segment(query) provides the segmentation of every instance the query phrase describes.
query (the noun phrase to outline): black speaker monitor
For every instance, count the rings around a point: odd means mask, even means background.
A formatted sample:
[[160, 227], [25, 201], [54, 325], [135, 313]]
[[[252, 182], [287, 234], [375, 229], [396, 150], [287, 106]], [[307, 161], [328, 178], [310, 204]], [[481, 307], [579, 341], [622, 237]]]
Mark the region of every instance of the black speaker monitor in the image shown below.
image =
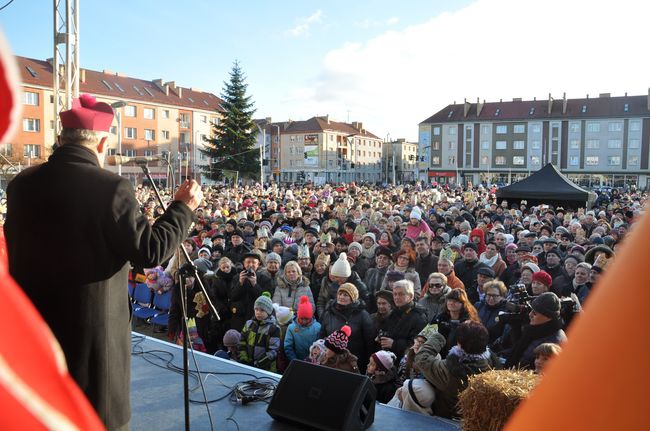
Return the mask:
[[371, 426], [374, 421], [376, 390], [369, 378], [365, 376], [309, 363], [294, 360], [290, 364], [279, 383], [267, 411], [274, 419], [298, 424], [320, 430], [333, 431], [341, 431], [364, 430]]

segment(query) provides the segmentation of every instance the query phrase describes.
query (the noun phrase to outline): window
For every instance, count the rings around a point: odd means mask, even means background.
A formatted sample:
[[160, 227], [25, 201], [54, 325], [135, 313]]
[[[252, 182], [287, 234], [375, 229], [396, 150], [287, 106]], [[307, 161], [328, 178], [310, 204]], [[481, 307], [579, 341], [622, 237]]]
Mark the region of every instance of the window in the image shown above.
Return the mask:
[[628, 159], [628, 165], [633, 166], [638, 166], [639, 164], [639, 156], [630, 156]]
[[121, 92], [123, 93], [125, 92], [123, 88], [121, 87], [119, 83], [115, 82], [114, 83], [115, 87]]
[[597, 133], [600, 132], [600, 123], [594, 122], [588, 122], [587, 125], [587, 132]]
[[448, 144], [448, 149], [450, 150], [454, 150], [455, 148], [455, 142], [453, 141], [449, 141]]
[[578, 122], [571, 122], [569, 125], [569, 131], [573, 133], [577, 133], [580, 132], [580, 123]]
[[144, 150], [144, 155], [145, 157], [149, 157], [153, 156], [153, 150]]
[[440, 150], [440, 142], [438, 141], [434, 141], [432, 147], [433, 150]]
[[143, 117], [146, 119], [154, 119], [154, 109], [150, 108], [144, 108], [143, 113]]
[[432, 158], [432, 164], [435, 165], [440, 165], [440, 158], [439, 156], [435, 156], [433, 157]]
[[629, 130], [632, 131], [640, 131], [641, 129], [641, 122], [639, 121], [634, 120], [629, 122]]
[[188, 144], [187, 137], [187, 133], [183, 132], [182, 131], [179, 135], [179, 142], [184, 145], [186, 145]]
[[128, 105], [124, 107], [124, 115], [127, 117], [136, 117], [136, 107], [134, 106]]
[[482, 141], [481, 144], [481, 149], [486, 150], [490, 149], [489, 148], [489, 141]]
[[449, 111], [448, 115], [448, 119], [450, 119], [453, 115], [453, 110], [451, 111]]
[[147, 141], [150, 141], [155, 140], [155, 131], [150, 129], [145, 129], [144, 139]]
[[525, 133], [525, 124], [515, 124], [513, 128], [513, 132], [521, 134], [521, 133]]
[[132, 127], [125, 127], [125, 137], [129, 139], [136, 139], [137, 137], [137, 129]]
[[39, 132], [40, 130], [40, 119], [34, 119], [27, 118], [23, 119], [23, 131], [28, 132]]
[[541, 133], [541, 126], [538, 124], [533, 124], [531, 127], [532, 134], [533, 133]]
[[200, 121], [203, 123], [207, 123], [207, 116], [205, 115], [201, 115], [200, 117]]
[[570, 149], [580, 149], [580, 140], [570, 140]]
[[454, 156], [449, 156], [448, 159], [448, 164], [451, 165], [455, 165], [456, 163], [456, 157]]
[[587, 112], [587, 108], [586, 105], [582, 105], [581, 111], [582, 113], [586, 113]]
[[609, 122], [608, 127], [608, 131], [611, 132], [621, 132], [623, 128], [623, 123], [618, 121], [614, 122]]
[[145, 96], [144, 95], [142, 92], [137, 86], [133, 85], [134, 90], [141, 96]]
[[599, 164], [599, 156], [587, 156], [585, 159], [586, 166], [587, 165], [593, 166]]
[[162, 129], [161, 134], [162, 139], [164, 139], [168, 140], [170, 135], [168, 130], [163, 130]]
[[40, 158], [40, 145], [31, 144], [27, 144], [23, 146], [24, 156], [30, 158]]
[[39, 104], [39, 94], [34, 92], [24, 92], [23, 95], [23, 104], [27, 105], [38, 106]]
[[189, 128], [190, 123], [189, 114], [183, 113], [181, 113], [180, 116], [180, 127], [183, 128]]
[[448, 134], [451, 135], [455, 135], [456, 133], [456, 127], [454, 126], [449, 126], [448, 129]]
[[600, 140], [587, 140], [586, 143], [586, 148], [589, 149], [599, 149], [600, 147]]
[[167, 109], [163, 109], [162, 112], [162, 118], [165, 119], [169, 119], [170, 117], [170, 111]]
[[115, 148], [109, 148], [108, 151], [107, 155], [109, 156], [113, 156], [117, 154], [117, 152]]
[[154, 97], [153, 93], [148, 89], [150, 88], [144, 87], [144, 91], [152, 97]]
[[0, 144], [0, 154], [4, 155], [5, 156], [11, 157], [13, 154], [12, 144], [10, 143]]
[[531, 148], [534, 149], [540, 149], [541, 147], [540, 141], [534, 140], [535, 141], [531, 141]]
[[30, 66], [26, 66], [26, 68], [32, 77], [36, 77], [38, 76], [37, 72], [33, 70]]
[[618, 139], [611, 139], [609, 140], [608, 141], [608, 145], [607, 145], [609, 149], [618, 149], [622, 148], [622, 141]]
[[570, 156], [569, 160], [569, 164], [572, 166], [578, 166], [579, 164], [579, 157], [577, 156]]
[[502, 140], [500, 141], [496, 141], [495, 144], [495, 148], [498, 150], [503, 150], [507, 149], [507, 142]]
[[136, 155], [136, 151], [133, 149], [128, 149], [124, 150], [124, 155], [128, 157], [135, 157]]
[[498, 156], [496, 157], [495, 158], [495, 165], [504, 165], [506, 164], [506, 160], [505, 156]]
[[496, 134], [506, 134], [507, 132], [507, 125], [497, 125], [496, 128]]
[[529, 115], [534, 115], [535, 111], [535, 107], [531, 107], [529, 111]]
[[117, 127], [115, 126], [111, 126], [110, 129], [110, 133], [113, 134], [117, 134]]
[[105, 85], [107, 89], [111, 91], [113, 90], [111, 85], [105, 80], [101, 80], [101, 82]]
[[636, 139], [630, 139], [628, 142], [628, 148], [631, 149], [636, 149], [640, 148], [640, 140]]
[[525, 149], [525, 141], [521, 140], [518, 140], [513, 142], [513, 149], [517, 150], [521, 150]]
[[501, 115], [500, 114], [500, 108], [497, 108], [494, 115], [497, 116]]
[[609, 156], [608, 159], [608, 165], [611, 166], [617, 166], [621, 164], [621, 157], [619, 156]]
[[434, 128], [433, 126], [433, 134], [436, 135], [440, 135], [440, 128], [439, 126], [435, 126]]
[[489, 132], [489, 126], [487, 125], [482, 125], [481, 129], [481, 133], [484, 135], [487, 135]]
[[488, 165], [489, 163], [489, 157], [487, 156], [482, 156], [481, 159], [481, 165]]
[[531, 156], [531, 165], [536, 166], [540, 165], [540, 158], [537, 156]]
[[525, 164], [525, 157], [523, 156], [513, 156], [513, 157], [512, 161], [513, 165], [518, 165], [520, 166]]

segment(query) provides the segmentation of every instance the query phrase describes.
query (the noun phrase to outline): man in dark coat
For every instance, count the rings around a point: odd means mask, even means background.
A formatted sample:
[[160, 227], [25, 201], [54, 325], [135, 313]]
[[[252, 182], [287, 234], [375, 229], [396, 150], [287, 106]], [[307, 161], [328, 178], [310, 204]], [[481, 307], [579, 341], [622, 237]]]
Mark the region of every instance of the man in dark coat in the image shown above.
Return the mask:
[[470, 299], [473, 298], [469, 295], [469, 291], [476, 292], [477, 286], [477, 279], [479, 268], [490, 268], [485, 264], [480, 262], [477, 255], [478, 248], [476, 244], [470, 242], [465, 244], [463, 250], [463, 259], [455, 263], [454, 268], [456, 275], [463, 283]]
[[419, 236], [416, 241], [416, 246], [417, 256], [415, 264], [415, 269], [419, 276], [422, 290], [426, 290], [424, 287], [430, 274], [437, 271], [438, 257], [431, 251], [428, 237], [424, 236]]
[[247, 320], [251, 319], [254, 314], [254, 304], [256, 299], [265, 291], [271, 292], [271, 279], [260, 270], [261, 258], [256, 252], [249, 252], [243, 256], [243, 270], [233, 278], [231, 288], [228, 297], [231, 316], [230, 329], [234, 329], [241, 332]]
[[[144, 267], [154, 267], [170, 257], [186, 236], [193, 217], [192, 211], [199, 206], [202, 196], [199, 185], [195, 181], [183, 183], [168, 208], [152, 225], [141, 213], [130, 182], [102, 168], [105, 160], [108, 133], [113, 117], [112, 107], [88, 95], [74, 100], [72, 109], [61, 113], [63, 128], [58, 147], [46, 163], [24, 170], [10, 183], [7, 191], [8, 207], [5, 230], [11, 275], [22, 287], [49, 325], [62, 347], [70, 373], [87, 397], [108, 429], [113, 430], [127, 426], [130, 418], [129, 390], [130, 386], [130, 311], [127, 288], [128, 274], [131, 264]], [[34, 267], [34, 243], [49, 257]]]

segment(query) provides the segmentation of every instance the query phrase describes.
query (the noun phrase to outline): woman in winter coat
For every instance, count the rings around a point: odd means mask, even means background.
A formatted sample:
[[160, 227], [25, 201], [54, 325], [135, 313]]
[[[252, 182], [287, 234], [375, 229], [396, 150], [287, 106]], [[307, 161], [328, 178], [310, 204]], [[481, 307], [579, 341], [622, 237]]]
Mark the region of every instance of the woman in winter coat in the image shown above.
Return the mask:
[[444, 349], [440, 353], [444, 358], [451, 348], [456, 345], [456, 333], [460, 324], [467, 320], [472, 320], [476, 322], [480, 322], [475, 308], [469, 301], [467, 295], [464, 290], [458, 289], [453, 289], [446, 297], [445, 309], [437, 316], [431, 322], [438, 325], [438, 331], [443, 335], [446, 340], [446, 344]]
[[219, 314], [220, 320], [213, 316], [211, 308], [208, 313], [209, 317], [208, 337], [204, 341], [206, 345], [206, 349], [208, 353], [215, 351], [222, 346], [222, 340], [225, 333], [230, 327], [230, 320], [231, 316], [228, 304], [228, 295], [233, 278], [237, 274], [233, 264], [228, 257], [224, 257], [219, 260], [217, 271], [212, 275], [205, 277], [206, 283], [206, 288], [209, 298]]
[[425, 289], [424, 296], [419, 300], [418, 304], [426, 310], [427, 320], [428, 323], [441, 312], [444, 310], [446, 301], [445, 297], [452, 289], [447, 284], [447, 277], [443, 274], [439, 272], [435, 272], [430, 274], [425, 285]]
[[312, 293], [309, 287], [309, 280], [302, 276], [302, 270], [296, 261], [291, 261], [286, 264], [283, 274], [277, 278], [277, 285], [273, 295], [273, 302], [281, 306], [285, 306], [296, 312], [299, 302], [299, 298], [303, 295], [307, 297], [315, 308], [315, 305]]
[[322, 253], [318, 255], [315, 261], [313, 269], [310, 275], [310, 288], [312, 292], [312, 296], [315, 300], [319, 297], [320, 289], [323, 283], [323, 280], [328, 278], [329, 273], [330, 255]]
[[373, 326], [369, 315], [359, 302], [359, 296], [356, 287], [350, 283], [344, 283], [339, 288], [337, 292], [336, 299], [329, 303], [321, 318], [321, 338], [325, 338], [345, 325], [349, 326], [352, 330], [347, 347], [350, 352], [358, 358], [359, 362], [359, 367], [364, 373], [365, 371], [368, 359], [373, 350], [373, 344], [374, 334], [372, 332]]
[[497, 280], [493, 280], [485, 283], [483, 287], [485, 292], [485, 296], [483, 300], [475, 304], [478, 315], [481, 321], [488, 331], [489, 335], [489, 342], [492, 343], [502, 335], [504, 329], [504, 325], [499, 323], [496, 319], [501, 311], [506, 311], [507, 305], [506, 297], [508, 292], [507, 288], [503, 282]]
[[323, 279], [317, 302], [317, 307], [318, 317], [322, 316], [329, 302], [336, 299], [338, 290], [341, 285], [345, 283], [351, 283], [356, 287], [361, 308], [364, 308], [368, 301], [368, 291], [366, 286], [356, 272], [352, 271], [345, 252], [341, 252], [336, 261], [331, 267], [329, 271], [328, 277]]
[[[394, 254], [394, 263], [389, 266], [388, 272], [395, 271], [403, 273], [405, 278], [413, 283], [416, 296], [419, 299], [421, 290], [421, 284], [419, 275], [415, 269], [415, 254], [404, 250], [400, 250]], [[388, 282], [385, 277], [382, 286], [382, 290], [388, 290]]]

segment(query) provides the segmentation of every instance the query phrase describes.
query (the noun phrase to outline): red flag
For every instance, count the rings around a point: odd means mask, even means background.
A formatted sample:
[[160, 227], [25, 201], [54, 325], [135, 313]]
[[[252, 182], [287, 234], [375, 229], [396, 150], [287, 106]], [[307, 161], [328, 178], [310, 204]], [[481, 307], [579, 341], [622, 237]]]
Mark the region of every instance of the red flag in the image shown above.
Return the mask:
[[650, 240], [650, 214], [645, 214], [634, 226], [614, 261], [601, 278], [585, 307], [585, 312], [574, 321], [560, 355], [550, 362], [539, 385], [515, 413], [506, 427], [506, 431], [521, 430], [533, 431], [562, 430], [633, 430], [648, 429], [650, 421], [647, 399], [650, 386], [650, 370], [647, 365], [650, 357], [650, 339], [647, 328], [647, 308], [650, 301], [650, 291], [647, 272], [647, 253]]
[[[4, 232], [0, 228], [0, 287], [2, 294], [0, 305], [0, 388], [0, 404], [2, 411], [0, 418], [0, 430], [33, 430], [46, 429], [69, 430], [99, 430], [104, 428], [92, 407], [67, 371], [64, 355], [58, 343], [47, 325], [22, 290], [8, 274]], [[0, 143], [7, 139], [16, 122], [20, 107], [15, 61], [0, 32]]]

